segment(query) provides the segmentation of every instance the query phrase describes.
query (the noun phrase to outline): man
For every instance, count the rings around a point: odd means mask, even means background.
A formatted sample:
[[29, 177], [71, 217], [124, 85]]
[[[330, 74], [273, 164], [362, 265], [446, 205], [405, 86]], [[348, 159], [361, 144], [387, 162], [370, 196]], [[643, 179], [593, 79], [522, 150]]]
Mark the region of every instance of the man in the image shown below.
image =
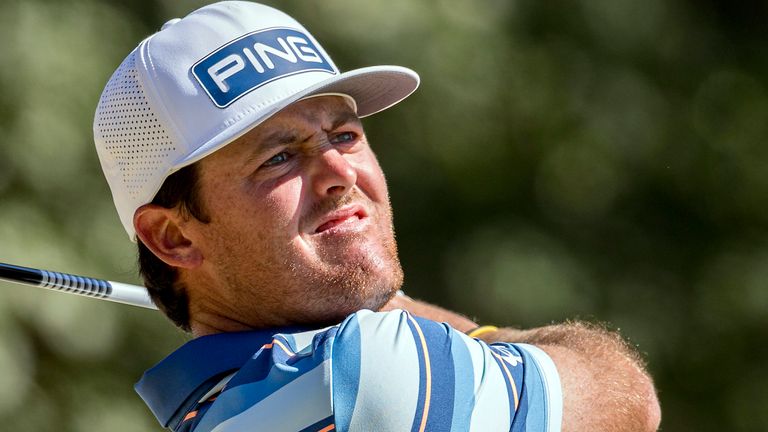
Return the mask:
[[130, 237], [139, 243], [141, 270], [154, 301], [176, 324], [198, 336], [145, 374], [136, 387], [163, 426], [180, 431], [284, 430], [289, 431], [511, 430], [515, 431], [656, 430], [660, 415], [652, 383], [636, 356], [617, 336], [580, 323], [565, 324], [524, 331], [477, 327], [466, 317], [398, 295], [403, 276], [398, 259], [386, 182], [359, 119], [392, 106], [416, 90], [419, 76], [404, 67], [381, 66], [340, 73], [316, 40], [297, 21], [277, 10], [247, 2], [221, 2], [197, 10], [181, 20], [173, 20], [143, 42], [126, 58], [107, 84], [97, 109], [94, 130], [97, 148], [119, 215]]

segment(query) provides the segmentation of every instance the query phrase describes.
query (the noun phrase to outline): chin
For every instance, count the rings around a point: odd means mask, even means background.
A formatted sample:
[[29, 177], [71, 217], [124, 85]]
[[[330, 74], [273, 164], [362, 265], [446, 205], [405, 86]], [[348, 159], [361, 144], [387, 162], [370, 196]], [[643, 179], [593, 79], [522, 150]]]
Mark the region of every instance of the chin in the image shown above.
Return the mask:
[[370, 293], [359, 301], [354, 312], [363, 309], [367, 309], [375, 311], [379, 310], [396, 295], [397, 290], [399, 289], [399, 285], [397, 286], [393, 286], [388, 289]]
[[345, 237], [338, 236], [316, 248], [318, 259], [294, 266], [292, 287], [281, 297], [299, 300], [293, 304], [294, 312], [286, 314], [306, 323], [333, 324], [340, 322], [349, 315], [363, 309], [378, 311], [391, 299], [402, 285], [403, 273], [397, 254], [397, 249], [392, 235], [370, 234]]
[[315, 289], [307, 298], [313, 299], [303, 304], [308, 315], [315, 315], [308, 320], [323, 324], [336, 324], [342, 321], [348, 316], [358, 311], [365, 309], [376, 311], [380, 310], [396, 293], [402, 284], [402, 271], [398, 265], [396, 270], [391, 271], [387, 275], [365, 272], [365, 279], [361, 278], [363, 271], [358, 266], [355, 277], [348, 277], [339, 276], [335, 277], [333, 283], [325, 284], [322, 289]]

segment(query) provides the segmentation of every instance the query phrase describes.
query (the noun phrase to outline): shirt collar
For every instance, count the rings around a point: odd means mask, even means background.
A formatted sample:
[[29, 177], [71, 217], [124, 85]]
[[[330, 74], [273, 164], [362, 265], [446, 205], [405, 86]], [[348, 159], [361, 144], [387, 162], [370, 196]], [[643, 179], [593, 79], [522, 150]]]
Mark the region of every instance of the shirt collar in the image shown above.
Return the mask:
[[204, 336], [189, 341], [146, 372], [136, 384], [135, 389], [162, 425], [168, 427], [175, 415], [188, 401], [189, 397], [208, 381], [224, 373], [239, 369], [245, 362], [265, 344], [270, 342], [276, 333], [294, 333], [308, 329], [292, 327], [241, 332], [223, 333]]

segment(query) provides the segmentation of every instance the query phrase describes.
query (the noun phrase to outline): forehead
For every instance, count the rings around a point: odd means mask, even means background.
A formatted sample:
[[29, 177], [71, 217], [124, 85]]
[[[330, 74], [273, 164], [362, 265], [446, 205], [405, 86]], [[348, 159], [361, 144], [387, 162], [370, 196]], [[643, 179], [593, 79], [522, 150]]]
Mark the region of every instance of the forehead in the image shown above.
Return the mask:
[[340, 123], [359, 122], [354, 107], [354, 103], [342, 96], [324, 95], [301, 100], [288, 106], [242, 136], [203, 160], [213, 159], [226, 156], [233, 153], [238, 153], [244, 146], [256, 151], [260, 147], [279, 144], [286, 137], [301, 133], [302, 128], [319, 128], [328, 129]]
[[351, 98], [339, 95], [320, 95], [307, 98], [294, 103], [283, 109], [262, 124], [252, 130], [257, 132], [274, 126], [282, 121], [292, 120], [321, 121], [324, 117], [333, 116], [340, 114], [356, 114], [355, 102]]
[[275, 132], [294, 129], [304, 124], [325, 126], [328, 121], [334, 121], [340, 118], [349, 120], [357, 118], [351, 102], [342, 96], [320, 96], [302, 100], [290, 105], [247, 133], [237, 141], [241, 141], [256, 137], [262, 137]]

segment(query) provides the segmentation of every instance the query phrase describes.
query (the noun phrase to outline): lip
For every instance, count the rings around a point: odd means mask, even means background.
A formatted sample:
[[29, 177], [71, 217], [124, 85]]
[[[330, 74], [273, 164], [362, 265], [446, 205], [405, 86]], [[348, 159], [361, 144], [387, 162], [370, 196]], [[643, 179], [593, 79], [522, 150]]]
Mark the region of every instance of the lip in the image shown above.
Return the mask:
[[330, 213], [321, 219], [316, 227], [313, 231], [314, 234], [318, 234], [357, 229], [360, 225], [359, 223], [368, 217], [367, 213], [363, 207], [359, 205], [349, 205], [341, 208]]

